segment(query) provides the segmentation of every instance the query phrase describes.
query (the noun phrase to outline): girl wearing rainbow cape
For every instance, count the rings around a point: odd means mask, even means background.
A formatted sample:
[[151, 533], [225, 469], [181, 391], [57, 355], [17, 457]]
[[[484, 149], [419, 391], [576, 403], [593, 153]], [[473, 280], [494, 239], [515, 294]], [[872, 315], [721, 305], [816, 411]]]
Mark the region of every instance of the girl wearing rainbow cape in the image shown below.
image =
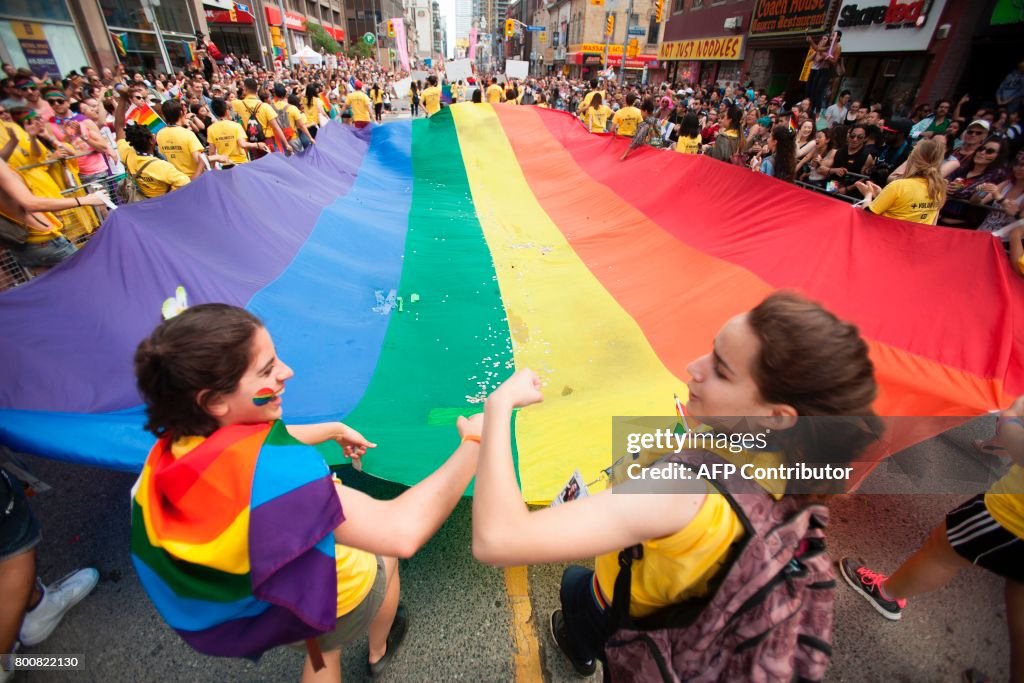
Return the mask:
[[272, 647], [289, 644], [308, 649], [302, 681], [340, 680], [340, 650], [346, 643], [369, 631], [369, 673], [378, 674], [394, 654], [406, 630], [405, 610], [399, 606], [399, 580], [396, 557], [409, 557], [433, 535], [455, 506], [476, 470], [482, 416], [457, 420], [462, 442], [438, 470], [394, 500], [379, 501], [345, 486], [331, 474], [323, 458], [339, 446], [355, 461], [375, 445], [341, 422], [287, 427], [281, 420], [283, 392], [294, 372], [277, 356], [270, 335], [255, 316], [240, 308], [215, 303], [192, 307], [162, 323], [136, 350], [135, 367], [139, 388], [147, 404], [147, 429], [158, 437], [132, 493], [132, 560], [144, 587], [165, 621], [193, 648], [205, 654], [255, 658]]

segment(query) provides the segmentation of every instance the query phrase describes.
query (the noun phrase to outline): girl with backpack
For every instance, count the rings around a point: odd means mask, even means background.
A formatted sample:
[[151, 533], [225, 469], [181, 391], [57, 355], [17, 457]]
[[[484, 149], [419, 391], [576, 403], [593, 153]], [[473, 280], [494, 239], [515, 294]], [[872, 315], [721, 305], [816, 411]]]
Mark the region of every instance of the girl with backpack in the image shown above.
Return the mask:
[[418, 115], [420, 101], [419, 94], [420, 89], [416, 80], [410, 84], [409, 97], [410, 95], [411, 117], [415, 119]]
[[[751, 534], [749, 513], [742, 517], [730, 501], [738, 496], [713, 495], [723, 484], [698, 479], [660, 478], [662, 485], [634, 477], [599, 493], [531, 513], [521, 499], [511, 455], [511, 411], [543, 401], [540, 379], [530, 370], [520, 370], [490, 395], [485, 405], [481, 452], [473, 502], [473, 553], [480, 561], [497, 566], [564, 562], [596, 556], [593, 570], [571, 565], [564, 571], [560, 592], [561, 608], [552, 613], [550, 623], [554, 642], [582, 676], [593, 673], [598, 659], [604, 660], [617, 621], [653, 619], [671, 609], [732, 596], [710, 591], [708, 583], [731, 579], [730, 548], [745, 538], [748, 546], [764, 536]], [[821, 306], [790, 293], [773, 293], [752, 310], [727, 320], [707, 354], [690, 362], [687, 410], [708, 425], [728, 416], [744, 416], [750, 431], [771, 429], [778, 451], [738, 453], [737, 461], [812, 462], [840, 466], [855, 460], [880, 429], [870, 407], [878, 394], [867, 346], [855, 326], [841, 321]], [[804, 518], [805, 531], [785, 546], [784, 566], [815, 567], [806, 575], [832, 578], [805, 603], [818, 607], [815, 638], [820, 642], [829, 639], [834, 574], [820, 538], [827, 511], [819, 505], [812, 521]], [[827, 641], [814, 652], [796, 650], [801, 619], [790, 619], [778, 635], [750, 645], [743, 657], [777, 657], [791, 673], [819, 679], [827, 666]], [[683, 680], [714, 667], [753, 667], [761, 663], [743, 659], [735, 650], [717, 650], [705, 644], [738, 636], [719, 625], [709, 635], [701, 652], [690, 641], [673, 648], [679, 658], [696, 657], [690, 669], [669, 661]], [[747, 482], [767, 510], [780, 513], [784, 504], [799, 512], [803, 498], [783, 494], [793, 485], [818, 483], [782, 481], [780, 491], [767, 482]], [[623, 549], [634, 550], [630, 575], [618, 573]], [[818, 416], [864, 416], [830, 421], [827, 429], [816, 429]], [[670, 475], [675, 463], [663, 460], [646, 469]], [[815, 588], [790, 576], [779, 587]], [[702, 680], [729, 680], [725, 672]], [[805, 554], [800, 554], [804, 537], [809, 539]], [[624, 575], [629, 589], [619, 586]], [[651, 656], [642, 663], [654, 667]]]
[[224, 304], [205, 304], [173, 312], [138, 346], [134, 359], [137, 383], [146, 405], [146, 428], [157, 438], [132, 493], [132, 560], [146, 591], [163, 617], [191, 647], [207, 655], [256, 658], [273, 647], [287, 645], [308, 651], [301, 680], [340, 681], [341, 648], [369, 632], [368, 671], [374, 677], [392, 661], [405, 634], [408, 619], [399, 604], [398, 557], [409, 558], [435, 533], [459, 501], [477, 466], [481, 417], [457, 419], [459, 441], [451, 457], [432, 474], [394, 499], [380, 501], [348, 486], [330, 472], [324, 458], [359, 461], [374, 444], [341, 422], [289, 426], [281, 421], [284, 390], [294, 373], [277, 354], [271, 336], [260, 320], [244, 309]]

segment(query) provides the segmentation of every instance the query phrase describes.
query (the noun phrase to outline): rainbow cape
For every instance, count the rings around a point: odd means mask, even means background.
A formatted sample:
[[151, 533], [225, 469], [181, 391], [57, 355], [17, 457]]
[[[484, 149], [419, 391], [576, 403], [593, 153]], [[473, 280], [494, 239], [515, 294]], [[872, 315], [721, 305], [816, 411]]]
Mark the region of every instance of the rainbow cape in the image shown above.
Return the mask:
[[534, 107], [458, 103], [428, 119], [395, 122], [362, 130], [331, 124], [321, 129], [316, 146], [290, 160], [276, 154], [225, 172], [210, 173], [165, 197], [119, 208], [73, 260], [22, 287], [0, 294], [0, 350], [10, 370], [0, 387], [0, 442], [29, 453], [137, 471], [151, 446], [131, 371], [134, 348], [160, 320], [161, 303], [183, 284], [192, 303], [219, 301], [244, 306], [265, 320], [281, 355], [295, 370], [284, 401], [285, 419], [293, 424], [341, 418], [381, 445], [363, 460], [366, 471], [394, 482], [414, 483], [438, 467], [456, 444], [454, 417], [479, 410], [484, 397], [517, 367], [533, 367], [545, 382], [546, 401], [516, 415], [515, 461], [525, 499], [540, 502], [555, 496], [576, 468], [590, 482], [611, 464], [612, 415], [674, 415], [673, 393], [686, 400], [687, 363], [708, 351], [721, 324], [781, 288], [797, 289], [858, 324], [870, 347], [881, 389], [877, 410], [888, 415], [977, 415], [1007, 404], [1024, 389], [1024, 280], [1012, 272], [1001, 246], [991, 235], [898, 222], [709, 158], [643, 148], [619, 163], [625, 141], [586, 133], [570, 115]]
[[126, 116], [126, 120], [148, 127], [154, 135], [166, 125], [162, 118], [146, 103], [139, 105], [133, 105], [133, 107]]
[[151, 450], [132, 495], [132, 560], [144, 588], [165, 621], [195, 650], [211, 655], [253, 658], [278, 645], [300, 641], [332, 629], [336, 623], [337, 587], [333, 530], [345, 519], [322, 453], [291, 438], [281, 421], [272, 424], [240, 425], [220, 429], [178, 460], [172, 455], [168, 438], [161, 439]]

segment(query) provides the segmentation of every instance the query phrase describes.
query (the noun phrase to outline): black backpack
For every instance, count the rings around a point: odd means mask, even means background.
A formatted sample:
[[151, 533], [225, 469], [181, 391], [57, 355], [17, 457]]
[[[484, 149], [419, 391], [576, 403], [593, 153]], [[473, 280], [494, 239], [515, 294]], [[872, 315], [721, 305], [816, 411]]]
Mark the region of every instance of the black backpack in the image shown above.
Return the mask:
[[263, 103], [259, 102], [255, 108], [251, 110], [243, 103], [243, 106], [248, 113], [249, 117], [246, 126], [246, 133], [248, 142], [253, 143], [258, 143], [265, 142], [265, 137], [262, 126], [258, 120], [256, 115]]

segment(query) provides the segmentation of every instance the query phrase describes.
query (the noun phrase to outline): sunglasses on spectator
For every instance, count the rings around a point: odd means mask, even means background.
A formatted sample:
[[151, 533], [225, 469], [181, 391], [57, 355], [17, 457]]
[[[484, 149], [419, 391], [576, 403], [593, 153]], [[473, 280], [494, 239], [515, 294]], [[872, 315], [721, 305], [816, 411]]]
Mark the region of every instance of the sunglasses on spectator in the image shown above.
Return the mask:
[[848, 135], [848, 139], [855, 139], [853, 140], [861, 139], [865, 139], [866, 137], [865, 135], [861, 134], [850, 134], [852, 135]]
[[34, 91], [38, 88], [34, 85], [23, 85], [25, 86], [20, 86], [16, 89], [26, 91]]
[[53, 104], [62, 104], [66, 103], [66, 99], [55, 98], [47, 100]]
[[999, 148], [984, 147], [978, 150], [979, 153], [995, 154], [999, 154]]

